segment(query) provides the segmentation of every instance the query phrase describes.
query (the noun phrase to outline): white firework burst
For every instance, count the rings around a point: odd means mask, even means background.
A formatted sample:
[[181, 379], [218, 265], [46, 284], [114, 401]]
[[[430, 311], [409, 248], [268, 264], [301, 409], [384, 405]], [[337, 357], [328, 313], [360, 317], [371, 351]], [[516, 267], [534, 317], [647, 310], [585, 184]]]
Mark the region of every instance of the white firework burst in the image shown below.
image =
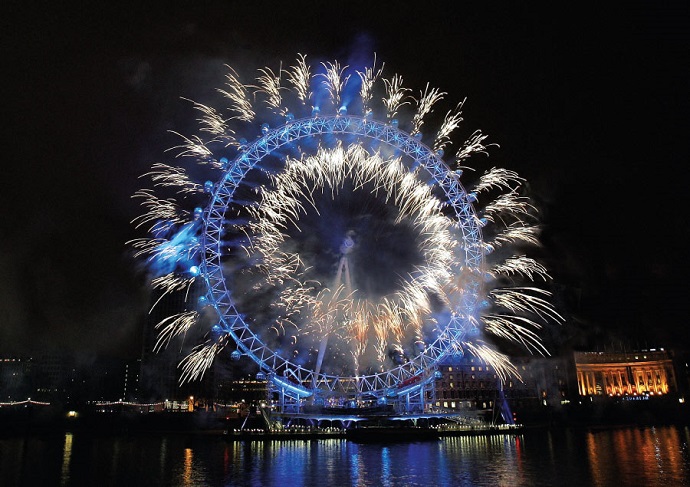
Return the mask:
[[[529, 352], [548, 353], [538, 335], [545, 323], [563, 321], [549, 301], [550, 293], [525, 283], [550, 279], [543, 265], [524, 255], [508, 256], [511, 245], [538, 245], [539, 227], [533, 222], [536, 209], [520, 191], [524, 180], [514, 171], [494, 167], [472, 183], [473, 193], [464, 190], [460, 165], [488, 151], [487, 136], [477, 129], [458, 145], [450, 163], [443, 162], [444, 153], [452, 144], [451, 135], [462, 127], [464, 100], [448, 110], [438, 130], [428, 129], [428, 118], [448, 94], [427, 84], [415, 99], [399, 74], [383, 77], [383, 64], [357, 69], [332, 61], [313, 69], [301, 53], [292, 67], [259, 68], [254, 85], [243, 83], [234, 68], [228, 68], [225, 87], [218, 90], [227, 106], [215, 108], [192, 102], [199, 114], [199, 134], [181, 136], [176, 155], [217, 171], [204, 182], [192, 181], [187, 170], [158, 162], [146, 175], [153, 187], [135, 192], [146, 212], [132, 222], [147, 227], [152, 236], [131, 241], [136, 255], [149, 263], [153, 287], [162, 297], [177, 291], [188, 294], [201, 283], [199, 306], [211, 306], [218, 318], [204, 340], [181, 362], [182, 380], [199, 379], [224, 347], [232, 343], [275, 376], [290, 377], [293, 385], [311, 394], [318, 389], [371, 392], [380, 397], [409, 384], [423, 383], [436, 364], [454, 354], [468, 353], [493, 366], [502, 379], [518, 373], [507, 357], [490, 344], [492, 337], [524, 346]], [[158, 350], [200, 322], [201, 311], [187, 311], [159, 323]], [[389, 263], [385, 274], [375, 263], [381, 252]], [[155, 194], [173, 189], [181, 196], [180, 201]], [[205, 198], [207, 204], [191, 209], [181, 207]], [[397, 119], [403, 111], [414, 111], [407, 121]], [[373, 238], [379, 233], [397, 244]], [[513, 287], [498, 287], [498, 282], [510, 282]]]
[[[244, 250], [264, 277], [261, 283], [253, 288], [258, 293], [261, 287], [276, 287], [274, 306], [284, 310], [277, 318], [273, 329], [278, 332], [291, 331], [293, 344], [300, 334], [316, 334], [321, 340], [331, 334], [348, 341], [353, 322], [359, 337], [364, 333], [376, 338], [367, 342], [377, 344], [377, 361], [381, 362], [388, 344], [398, 342], [407, 330], [416, 338], [421, 337], [423, 324], [432, 320], [430, 301], [434, 296], [452, 306], [453, 297], [446, 294], [447, 282], [456, 269], [461, 253], [454, 222], [441, 213], [442, 203], [434, 197], [429, 186], [417, 180], [404, 166], [399, 159], [387, 160], [376, 154], [370, 155], [361, 145], [353, 144], [346, 148], [321, 149], [314, 155], [299, 160], [288, 159], [282, 172], [270, 177], [270, 187], [262, 188], [260, 203], [248, 209], [252, 217], [244, 232], [250, 239]], [[390, 221], [400, 225], [409, 225], [418, 235], [418, 247], [423, 263], [396, 277], [395, 290], [388, 295], [371, 298], [351, 284], [346, 296], [341, 285], [333, 294], [309, 276], [310, 261], [315, 256], [306, 255], [304, 261], [301, 255], [284, 250], [293, 244], [289, 232], [304, 232], [299, 223], [309, 210], [319, 214], [318, 194], [327, 193], [328, 199], [336, 201], [348, 182], [349, 190], [364, 197], [372, 193], [379, 196], [381, 202], [396, 210]], [[362, 366], [361, 356], [366, 350], [360, 337], [357, 361]], [[296, 307], [300, 309], [302, 325], [294, 325]]]

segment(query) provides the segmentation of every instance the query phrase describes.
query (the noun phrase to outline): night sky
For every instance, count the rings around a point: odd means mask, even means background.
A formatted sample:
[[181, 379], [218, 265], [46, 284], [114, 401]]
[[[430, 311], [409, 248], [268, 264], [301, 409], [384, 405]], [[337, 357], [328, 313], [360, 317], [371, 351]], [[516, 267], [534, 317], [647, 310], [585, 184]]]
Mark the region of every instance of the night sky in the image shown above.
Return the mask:
[[193, 134], [195, 114], [183, 97], [205, 102], [213, 100], [228, 63], [252, 75], [255, 68], [293, 62], [298, 52], [315, 61], [377, 56], [386, 63], [386, 74], [400, 73], [415, 92], [429, 82], [447, 92], [451, 104], [465, 99], [463, 135], [480, 128], [496, 144], [489, 158], [475, 157], [470, 163], [481, 171], [497, 166], [514, 169], [529, 181], [529, 193], [541, 211], [544, 247], [537, 253], [551, 269], [560, 309], [570, 320], [551, 337], [565, 347], [689, 347], [686, 312], [688, 300], [688, 166], [690, 159], [690, 9], [685, 2], [626, 2], [624, 9], [585, 3], [544, 7], [520, 2], [495, 3], [479, 8], [460, 2], [395, 3], [370, 10], [374, 2], [345, 1], [327, 8], [299, 2], [184, 2], [165, 9], [111, 2], [105, 7], [13, 2], [3, 6], [0, 24], [3, 71], [0, 90], [4, 214], [0, 222], [0, 345], [2, 355], [61, 351], [85, 356], [108, 355], [135, 357], [141, 352], [141, 331], [150, 298], [142, 275], [129, 255], [124, 242], [141, 234], [128, 223], [141, 212], [130, 196], [143, 183], [137, 178], [155, 162], [174, 162], [167, 149], [178, 142], [169, 130]]

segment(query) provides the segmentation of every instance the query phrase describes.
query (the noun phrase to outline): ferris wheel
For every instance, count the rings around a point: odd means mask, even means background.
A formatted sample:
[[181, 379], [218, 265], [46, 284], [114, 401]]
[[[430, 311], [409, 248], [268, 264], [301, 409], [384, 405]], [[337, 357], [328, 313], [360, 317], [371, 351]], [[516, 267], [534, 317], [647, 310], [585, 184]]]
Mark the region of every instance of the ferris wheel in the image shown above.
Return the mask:
[[[547, 279], [546, 270], [535, 261], [519, 254], [491, 264], [489, 256], [498, 248], [517, 242], [536, 243], [536, 228], [527, 222], [532, 206], [517, 192], [522, 180], [515, 172], [491, 168], [468, 191], [461, 182], [463, 166], [473, 154], [486, 152], [485, 135], [474, 131], [448, 162], [444, 160], [452, 132], [461, 124], [462, 103], [448, 111], [435, 132], [421, 131], [434, 106], [447, 94], [428, 86], [416, 96], [402, 85], [401, 76], [385, 78], [381, 67], [348, 70], [336, 61], [312, 67], [301, 54], [289, 69], [260, 69], [254, 84], [243, 83], [232, 68], [220, 93], [229, 104], [230, 117], [211, 107], [194, 103], [202, 115], [199, 135], [184, 138], [178, 154], [192, 159], [211, 174], [204, 183], [194, 183], [185, 169], [157, 163], [149, 173], [155, 189], [137, 191], [147, 210], [136, 222], [148, 225], [152, 237], [133, 241], [138, 254], [145, 257], [153, 274], [153, 287], [167, 294], [199, 287], [202, 296], [185, 311], [161, 321], [158, 348], [198, 324], [209, 327], [202, 341], [181, 363], [183, 381], [199, 378], [223, 349], [232, 347], [231, 358], [250, 357], [280, 396], [281, 408], [298, 410], [305, 401], [323, 406], [355, 401], [422, 403], [441, 360], [469, 353], [492, 365], [500, 376], [517, 372], [506, 356], [497, 352], [485, 339], [492, 334], [544, 352], [536, 331], [546, 319], [561, 319], [548, 302], [548, 293], [533, 287], [496, 288], [493, 281], [500, 276]], [[178, 189], [177, 198], [162, 198], [155, 190]], [[482, 194], [492, 195], [494, 203], [479, 205]], [[486, 225], [494, 225], [490, 242], [483, 234]], [[193, 210], [184, 210], [181, 205], [200, 202]]]

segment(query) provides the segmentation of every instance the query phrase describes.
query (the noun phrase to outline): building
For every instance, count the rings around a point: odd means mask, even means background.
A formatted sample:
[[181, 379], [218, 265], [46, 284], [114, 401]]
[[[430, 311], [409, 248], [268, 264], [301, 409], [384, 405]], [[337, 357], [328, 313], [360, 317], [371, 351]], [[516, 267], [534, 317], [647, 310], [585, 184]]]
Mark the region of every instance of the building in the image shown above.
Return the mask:
[[4, 402], [21, 401], [31, 397], [32, 390], [30, 378], [32, 362], [31, 358], [17, 357], [0, 358], [0, 402]]
[[576, 369], [578, 394], [582, 396], [660, 396], [678, 393], [678, 385], [675, 374], [673, 357], [670, 352], [663, 349], [646, 350], [626, 352], [574, 352], [574, 360]]
[[122, 398], [127, 401], [137, 400], [139, 396], [139, 384], [141, 368], [141, 359], [135, 359], [126, 362], [125, 365], [124, 378], [122, 386]]
[[101, 357], [84, 362], [77, 361], [74, 357], [59, 355], [41, 355], [33, 357], [8, 357], [0, 358], [0, 402], [17, 402], [29, 399], [59, 404], [82, 404], [88, 401], [109, 401], [132, 400], [137, 397], [139, 366], [139, 360], [126, 361], [121, 359]]
[[569, 402], [570, 381], [569, 376], [570, 367], [567, 359], [544, 357], [517, 358], [513, 360], [519, 376], [509, 376], [503, 381], [492, 367], [475, 357], [467, 356], [439, 364], [438, 377], [435, 383], [435, 398], [428, 398], [435, 407], [452, 410], [457, 413], [480, 414], [487, 420], [498, 420], [500, 416], [506, 422], [536, 418], [544, 414], [545, 408], [557, 407]]
[[251, 375], [243, 378], [224, 378], [216, 381], [216, 401], [224, 403], [234, 403], [259, 404], [266, 401], [267, 397], [267, 381], [263, 379], [252, 378]]
[[492, 409], [500, 393], [500, 381], [495, 371], [475, 357], [463, 357], [441, 364], [438, 369], [439, 373], [435, 385], [435, 400], [434, 405], [439, 408], [470, 411], [479, 409], [483, 410]]

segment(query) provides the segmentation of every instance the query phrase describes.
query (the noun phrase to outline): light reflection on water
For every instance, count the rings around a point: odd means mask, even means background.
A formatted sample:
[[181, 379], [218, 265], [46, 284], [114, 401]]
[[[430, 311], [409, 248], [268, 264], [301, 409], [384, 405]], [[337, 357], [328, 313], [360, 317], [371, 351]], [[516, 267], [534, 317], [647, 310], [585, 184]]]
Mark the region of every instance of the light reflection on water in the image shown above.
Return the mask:
[[65, 434], [65, 437], [63, 451], [63, 459], [61, 473], [61, 478], [60, 485], [63, 486], [68, 484], [70, 478], [69, 471], [71, 459], [73, 434], [69, 432]]
[[529, 486], [572, 485], [621, 486], [628, 485], [663, 486], [690, 485], [690, 430], [680, 427], [601, 429], [597, 430], [556, 429], [528, 431], [521, 435], [467, 436], [444, 439], [440, 441], [381, 444], [359, 444], [344, 440], [229, 442], [215, 436], [160, 435], [117, 437], [73, 433], [51, 436], [32, 436], [0, 439], [0, 485], [96, 485], [197, 486], [202, 485], [297, 486], [322, 485], [349, 486], [415, 486], [454, 485]]
[[[615, 435], [610, 435], [605, 432], [590, 432], [587, 436], [587, 448], [593, 479], [597, 485], [609, 485], [618, 482], [629, 485], [680, 485], [688, 482], [688, 427], [681, 430], [674, 428], [651, 428], [641, 429], [618, 430]], [[615, 463], [617, 467], [615, 472], [610, 469], [608, 463]]]

